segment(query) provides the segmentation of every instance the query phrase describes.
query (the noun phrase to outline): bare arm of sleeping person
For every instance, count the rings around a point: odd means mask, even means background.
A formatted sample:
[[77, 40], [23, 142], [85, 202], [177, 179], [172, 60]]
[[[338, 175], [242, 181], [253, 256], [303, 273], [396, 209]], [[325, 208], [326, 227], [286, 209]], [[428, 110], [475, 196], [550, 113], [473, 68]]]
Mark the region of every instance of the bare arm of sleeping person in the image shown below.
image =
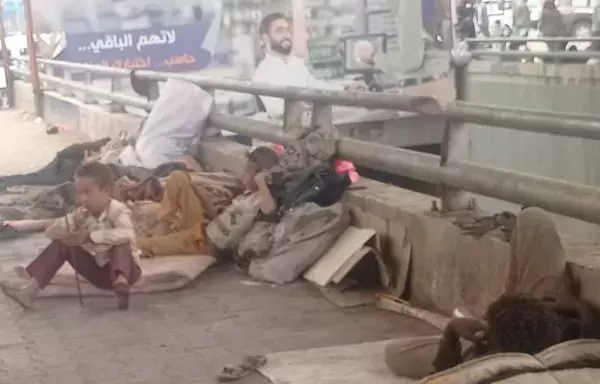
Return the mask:
[[437, 353], [433, 362], [434, 367], [436, 372], [440, 372], [451, 368], [462, 363], [462, 350], [459, 336], [448, 326], [445, 330], [442, 338], [439, 344]]
[[276, 212], [278, 207], [277, 203], [270, 190], [269, 185], [271, 181], [271, 174], [267, 171], [263, 171], [258, 173], [255, 177], [255, 181], [258, 188], [258, 192], [260, 197], [260, 201], [259, 208], [263, 214], [268, 215]]
[[465, 317], [466, 318], [455, 318], [450, 321], [446, 327], [442, 338], [439, 344], [438, 350], [435, 358], [433, 364], [437, 372], [449, 369], [463, 362], [461, 338], [478, 345], [478, 354], [483, 354], [487, 352], [484, 347], [486, 336], [488, 332], [488, 328], [486, 324], [478, 319]]

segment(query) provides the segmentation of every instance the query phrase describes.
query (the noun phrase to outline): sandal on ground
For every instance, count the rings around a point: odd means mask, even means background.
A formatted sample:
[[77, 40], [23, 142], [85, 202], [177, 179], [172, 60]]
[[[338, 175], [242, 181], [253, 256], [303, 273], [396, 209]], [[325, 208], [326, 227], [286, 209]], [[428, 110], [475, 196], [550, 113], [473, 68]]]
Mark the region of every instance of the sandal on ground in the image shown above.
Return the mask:
[[262, 355], [256, 355], [254, 356], [249, 356], [245, 357], [242, 363], [237, 365], [228, 365], [223, 368], [221, 373], [217, 377], [218, 382], [226, 382], [238, 380], [249, 375], [254, 372], [266, 365], [267, 361], [266, 357]]
[[0, 240], [14, 239], [22, 235], [22, 233], [12, 226], [1, 221], [0, 222]]

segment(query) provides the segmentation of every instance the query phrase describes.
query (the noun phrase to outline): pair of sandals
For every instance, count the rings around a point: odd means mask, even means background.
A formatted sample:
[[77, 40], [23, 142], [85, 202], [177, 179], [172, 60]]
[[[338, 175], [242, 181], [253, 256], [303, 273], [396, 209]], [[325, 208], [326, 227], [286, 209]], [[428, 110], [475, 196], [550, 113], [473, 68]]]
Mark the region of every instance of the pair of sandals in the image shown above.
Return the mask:
[[220, 374], [217, 375], [217, 380], [220, 382], [228, 382], [238, 380], [243, 378], [251, 374], [266, 365], [268, 359], [263, 355], [256, 355], [254, 356], [246, 356], [240, 364], [236, 365], [228, 365], [223, 368]]

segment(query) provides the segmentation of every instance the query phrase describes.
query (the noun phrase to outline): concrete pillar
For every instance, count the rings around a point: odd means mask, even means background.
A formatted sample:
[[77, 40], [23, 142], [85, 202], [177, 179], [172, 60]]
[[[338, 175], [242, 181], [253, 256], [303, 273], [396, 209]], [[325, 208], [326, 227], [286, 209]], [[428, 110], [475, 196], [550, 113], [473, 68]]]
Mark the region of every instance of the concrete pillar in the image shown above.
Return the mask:
[[388, 51], [387, 58], [387, 68], [403, 73], [417, 70], [422, 67], [424, 59], [424, 50], [425, 48], [423, 36], [422, 6], [420, 1], [394, 0], [388, 0], [388, 4], [391, 11], [394, 16], [398, 39], [398, 49]]
[[355, 13], [356, 16], [354, 24], [354, 32], [357, 34], [364, 34], [368, 33], [367, 26], [366, 13], [367, 9], [366, 4], [366, 0], [354, 0], [356, 12]]

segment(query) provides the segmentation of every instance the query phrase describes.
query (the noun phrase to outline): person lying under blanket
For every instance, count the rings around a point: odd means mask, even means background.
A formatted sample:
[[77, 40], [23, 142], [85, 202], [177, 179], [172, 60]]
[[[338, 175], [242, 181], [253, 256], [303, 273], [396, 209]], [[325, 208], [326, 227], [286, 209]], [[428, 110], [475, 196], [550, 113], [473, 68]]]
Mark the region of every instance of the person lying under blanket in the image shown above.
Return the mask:
[[343, 192], [350, 182], [347, 174], [339, 175], [328, 165], [313, 167], [302, 171], [288, 172], [282, 168], [279, 156], [269, 147], [259, 147], [247, 154], [247, 159], [242, 178], [246, 187], [246, 193], [238, 199], [207, 227], [207, 235], [216, 247], [221, 250], [231, 250], [238, 266], [256, 279], [281, 284], [288, 283], [294, 280], [317, 260], [337, 239], [350, 223], [350, 216], [346, 206], [339, 201]]
[[[176, 171], [164, 180], [164, 188], [159, 178], [151, 177], [139, 183], [131, 181], [126, 177], [121, 177], [111, 164], [106, 166], [112, 171], [113, 186], [110, 194], [114, 199], [126, 203], [133, 213], [132, 218], [137, 239], [142, 250], [142, 257], [206, 253], [206, 248], [203, 234], [206, 224], [226, 208], [236, 196], [243, 192], [242, 181], [234, 175], [223, 173], [188, 172]], [[40, 213], [39, 203], [43, 203], [45, 215], [39, 218], [54, 218], [59, 217], [74, 208], [75, 204], [74, 192], [75, 186], [69, 182], [59, 187], [44, 193], [40, 202], [26, 210], [29, 214]], [[27, 233], [17, 230], [8, 224], [0, 227], [1, 238], [13, 238]], [[17, 217], [21, 219], [30, 217]]]
[[58, 152], [52, 161], [47, 165], [38, 171], [33, 173], [5, 176], [0, 177], [0, 189], [3, 190], [12, 186], [21, 185], [58, 185], [72, 180], [76, 170], [86, 157], [87, 154], [100, 151], [100, 149], [110, 141], [109, 137], [100, 140], [89, 142], [74, 144]]
[[113, 178], [111, 170], [108, 166], [95, 162], [82, 164], [75, 173], [75, 185], [80, 206], [63, 218], [59, 218], [46, 230], [46, 234], [52, 241], [40, 255], [24, 269], [17, 268], [15, 279], [2, 282], [3, 293], [25, 308], [31, 308], [39, 291], [47, 286], [65, 262], [70, 263], [74, 270], [99, 289], [112, 290], [117, 298], [118, 309], [128, 309], [130, 286], [136, 283], [141, 275], [141, 269], [138, 264], [139, 250], [135, 244], [135, 235], [130, 211], [127, 206], [111, 197]]
[[15, 193], [10, 196], [5, 195], [6, 200], [0, 202], [0, 220], [30, 220], [56, 218], [71, 210], [75, 207], [76, 199], [76, 189], [74, 183], [68, 182], [54, 187], [24, 186], [20, 189], [19, 193]]
[[211, 221], [207, 228], [207, 234], [215, 246], [221, 250], [232, 250], [241, 238], [252, 226], [258, 215], [267, 216], [275, 212], [277, 205], [269, 188], [271, 174], [269, 170], [279, 165], [279, 157], [274, 151], [267, 147], [259, 147], [248, 153], [246, 163], [241, 178], [245, 191], [242, 195], [233, 200], [226, 210]]
[[[43, 186], [22, 186], [20, 194], [14, 194], [14, 198], [3, 201], [0, 205], [0, 239], [8, 239], [26, 235], [29, 231], [25, 229], [29, 227], [34, 230], [40, 226], [39, 222], [48, 219], [59, 217], [74, 209], [76, 205], [76, 188], [72, 182], [65, 182], [55, 187]], [[127, 180], [128, 187], [126, 192], [131, 200], [140, 199], [149, 192], [144, 190], [148, 185], [146, 181], [141, 188], [127, 176], [123, 176], [124, 173], [122, 167], [112, 164], [107, 164], [114, 176], [116, 189], [123, 180]], [[188, 170], [185, 165], [179, 163], [163, 164], [153, 172], [146, 170], [134, 172], [139, 176], [148, 174], [167, 175], [177, 170]], [[159, 201], [162, 196], [162, 188], [159, 181], [154, 176], [145, 180], [155, 180], [158, 185], [158, 190], [161, 195], [158, 198], [149, 194], [146, 199]], [[12, 227], [16, 220], [19, 225], [19, 231]], [[33, 189], [42, 191], [34, 194], [27, 192]], [[131, 167], [127, 167], [125, 175], [130, 175]], [[24, 221], [31, 221], [26, 225]]]
[[[579, 286], [569, 269], [562, 244], [553, 222], [545, 211], [536, 207], [529, 207], [522, 210], [518, 216], [506, 212], [459, 225], [469, 234], [481, 235], [501, 226], [510, 242], [510, 256], [508, 262], [508, 273], [504, 295], [490, 305], [482, 320], [471, 316], [451, 320], [439, 340], [412, 346], [400, 341], [393, 341], [386, 347], [385, 356], [387, 367], [398, 376], [419, 379], [432, 373], [450, 368], [468, 359], [492, 353], [507, 352], [537, 353], [549, 346], [568, 340], [580, 338], [600, 338], [600, 311], [593, 305], [579, 298]], [[472, 343], [473, 347], [463, 353], [460, 340]]]
[[53, 160], [41, 169], [32, 173], [4, 176], [0, 177], [0, 191], [19, 185], [53, 186], [72, 181], [76, 170], [83, 162], [94, 161], [109, 164], [122, 176], [126, 176], [137, 181], [141, 181], [151, 176], [158, 177], [165, 177], [176, 170], [200, 171], [201, 167], [191, 155], [186, 154], [181, 156], [174, 161], [161, 164], [155, 168], [149, 169], [138, 166], [130, 166], [118, 164], [118, 155], [128, 144], [135, 143], [133, 139], [121, 135], [115, 139], [105, 138], [94, 141], [73, 144], [62, 150], [57, 152]]
[[212, 245], [206, 240], [205, 231], [207, 223], [223, 211], [243, 190], [242, 184], [239, 178], [232, 174], [175, 171], [164, 180], [164, 187], [158, 178], [149, 178], [140, 183], [132, 183], [122, 179], [117, 181], [113, 190], [113, 197], [128, 204], [133, 213], [137, 244], [142, 253], [141, 258], [174, 255], [185, 255], [212, 254]]
[[[164, 189], [158, 179], [152, 178], [140, 183], [133, 183], [124, 186], [115, 184], [113, 170], [109, 166], [94, 162], [83, 164], [76, 174], [77, 197], [83, 205], [67, 215], [68, 225], [64, 218], [57, 219], [45, 232], [54, 241], [26, 269], [17, 269], [17, 279], [3, 282], [4, 293], [26, 308], [30, 308], [39, 290], [47, 285], [65, 261], [70, 263], [75, 270], [97, 287], [110, 290], [112, 284], [119, 300], [119, 308], [125, 309], [128, 304], [128, 287], [139, 279], [141, 273], [137, 264], [133, 265], [129, 259], [132, 254], [134, 259], [158, 256], [211, 254], [212, 248], [205, 238], [204, 229], [207, 222], [224, 209], [243, 190], [240, 179], [235, 176], [221, 173], [188, 173], [177, 170], [166, 179]], [[152, 208], [141, 213], [138, 204]]]
[[[203, 193], [211, 188], [210, 179], [220, 181], [225, 190], [225, 195], [233, 197], [241, 192], [239, 180], [231, 175], [221, 174], [207, 174], [203, 175], [176, 171], [166, 179], [163, 190], [163, 196], [160, 202], [149, 205], [143, 202], [133, 211], [146, 219], [146, 228], [138, 227], [136, 242], [142, 253], [142, 257], [149, 257], [173, 255], [198, 254], [213, 255], [213, 245], [206, 239], [205, 230], [208, 220], [212, 219], [225, 208], [222, 201], [211, 197], [211, 193]], [[213, 190], [218, 184], [212, 183]], [[231, 203], [230, 199], [225, 204]]]

